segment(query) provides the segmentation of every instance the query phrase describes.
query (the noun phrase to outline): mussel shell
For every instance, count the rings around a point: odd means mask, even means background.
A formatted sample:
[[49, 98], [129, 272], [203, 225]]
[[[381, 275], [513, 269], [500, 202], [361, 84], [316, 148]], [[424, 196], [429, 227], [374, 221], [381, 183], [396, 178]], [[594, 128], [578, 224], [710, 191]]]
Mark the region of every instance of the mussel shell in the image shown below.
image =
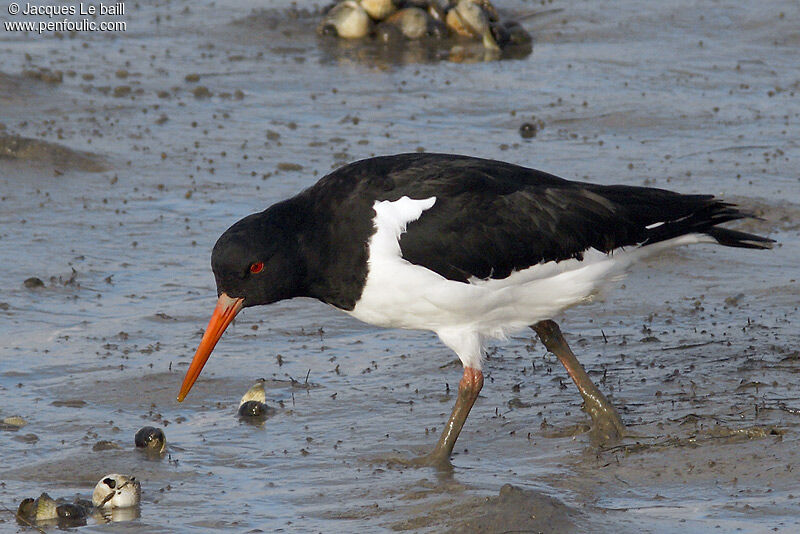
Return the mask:
[[159, 428], [148, 426], [146, 426], [137, 431], [135, 438], [135, 446], [138, 448], [160, 453], [164, 451], [166, 447], [166, 440], [164, 432]]
[[18, 508], [17, 513], [18, 516], [28, 519], [32, 519], [35, 514], [35, 501], [32, 497], [23, 499]]
[[263, 418], [267, 416], [270, 410], [270, 408], [264, 403], [256, 401], [246, 401], [239, 406], [238, 413], [239, 417], [254, 418]]
[[530, 46], [533, 40], [532, 36], [516, 21], [507, 21], [500, 24], [491, 24], [491, 30], [492, 34], [498, 44], [502, 48], [517, 46]]
[[77, 504], [68, 503], [64, 503], [57, 506], [56, 510], [59, 518], [66, 519], [79, 519], [87, 517], [87, 510], [83, 507]]

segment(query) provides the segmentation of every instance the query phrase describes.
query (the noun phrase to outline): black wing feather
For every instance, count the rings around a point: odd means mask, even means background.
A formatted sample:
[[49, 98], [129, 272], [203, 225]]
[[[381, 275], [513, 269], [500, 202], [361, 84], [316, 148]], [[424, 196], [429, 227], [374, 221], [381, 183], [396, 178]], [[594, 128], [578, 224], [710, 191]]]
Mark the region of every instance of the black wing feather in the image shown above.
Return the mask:
[[660, 189], [628, 186], [605, 186], [568, 181], [540, 171], [494, 161], [457, 156], [422, 154], [410, 164], [382, 175], [393, 180], [392, 198], [405, 194], [413, 198], [437, 197], [436, 204], [408, 227], [400, 242], [403, 257], [453, 280], [466, 281], [470, 278], [505, 278], [513, 272], [544, 262], [580, 258], [590, 248], [610, 252], [620, 247], [649, 244], [689, 233], [707, 233], [724, 245], [766, 249], [771, 239], [714, 227], [721, 223], [750, 216], [709, 195], [684, 195]]

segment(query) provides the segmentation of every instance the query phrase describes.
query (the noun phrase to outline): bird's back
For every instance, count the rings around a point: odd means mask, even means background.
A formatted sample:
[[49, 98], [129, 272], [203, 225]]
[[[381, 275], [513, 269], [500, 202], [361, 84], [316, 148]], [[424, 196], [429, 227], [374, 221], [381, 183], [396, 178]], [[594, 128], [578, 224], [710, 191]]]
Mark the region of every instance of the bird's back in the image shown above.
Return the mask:
[[591, 250], [609, 253], [619, 248], [652, 244], [688, 234], [708, 234], [724, 245], [761, 248], [768, 247], [771, 240], [716, 227], [720, 223], [749, 216], [710, 195], [685, 195], [660, 189], [629, 186], [607, 186], [566, 180], [541, 171], [494, 160], [447, 154], [412, 153], [371, 158], [342, 166], [296, 197], [312, 222], [315, 260], [322, 273], [315, 296], [345, 309], [351, 309], [367, 277], [368, 240], [374, 233], [375, 203], [407, 197], [418, 200], [436, 198], [435, 204], [410, 223], [400, 239], [402, 258], [454, 281], [466, 282], [471, 279], [501, 279], [539, 263], [578, 259]]
[[[425, 266], [450, 279], [465, 281], [469, 278], [504, 278], [512, 272], [543, 262], [579, 258], [590, 248], [609, 253], [616, 248], [658, 242], [692, 232], [729, 235], [714, 226], [747, 215], [709, 195], [685, 195], [660, 189], [629, 186], [606, 186], [566, 180], [544, 172], [498, 161], [456, 155], [415, 153], [373, 158], [353, 163], [334, 171], [309, 190], [316, 197], [329, 199], [340, 213], [355, 214], [371, 219], [375, 200], [396, 200], [404, 196], [416, 199], [436, 197], [436, 204], [410, 225], [400, 242], [404, 259]], [[746, 245], [742, 239], [729, 239], [725, 244], [736, 246], [764, 246], [770, 241], [750, 235], [751, 241]]]

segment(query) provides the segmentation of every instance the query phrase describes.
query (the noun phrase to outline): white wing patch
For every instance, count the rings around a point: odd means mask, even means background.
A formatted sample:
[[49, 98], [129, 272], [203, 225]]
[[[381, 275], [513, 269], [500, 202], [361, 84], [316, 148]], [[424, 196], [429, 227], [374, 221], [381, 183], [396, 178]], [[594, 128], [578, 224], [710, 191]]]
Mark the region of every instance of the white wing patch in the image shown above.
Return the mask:
[[408, 223], [418, 220], [424, 211], [431, 208], [436, 203], [436, 197], [418, 200], [404, 196], [395, 201], [376, 201], [373, 206], [376, 213], [374, 224], [376, 231], [369, 244], [370, 252], [370, 262], [374, 257], [395, 256], [400, 256], [399, 238], [406, 230]]

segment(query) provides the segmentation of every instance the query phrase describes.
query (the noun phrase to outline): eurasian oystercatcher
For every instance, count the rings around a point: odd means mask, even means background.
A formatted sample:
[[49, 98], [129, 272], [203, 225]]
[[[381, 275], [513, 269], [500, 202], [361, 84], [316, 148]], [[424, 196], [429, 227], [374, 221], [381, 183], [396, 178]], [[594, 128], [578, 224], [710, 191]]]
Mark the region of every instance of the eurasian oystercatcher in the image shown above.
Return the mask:
[[660, 189], [617, 185], [608, 186], [569, 181], [544, 172], [502, 162], [457, 155], [415, 153], [370, 158], [341, 167], [298, 195], [236, 222], [217, 240], [210, 258], [219, 296], [215, 311], [185, 377], [177, 400], [184, 400], [225, 329], [241, 309], [301, 296], [319, 299], [367, 323], [384, 327], [431, 330], [458, 355], [465, 369], [453, 412], [433, 452], [419, 460], [427, 464], [447, 466], [454, 444], [483, 383], [482, 362], [486, 342], [530, 326], [563, 365], [580, 390], [597, 435], [604, 439], [620, 437], [625, 429], [615, 409], [591, 381], [565, 341], [553, 318], [568, 307], [590, 300], [604, 284], [620, 278], [634, 261], [673, 246], [704, 242], [753, 249], [770, 248], [774, 240], [718, 226], [719, 224], [752, 216], [710, 195], [686, 195]]

